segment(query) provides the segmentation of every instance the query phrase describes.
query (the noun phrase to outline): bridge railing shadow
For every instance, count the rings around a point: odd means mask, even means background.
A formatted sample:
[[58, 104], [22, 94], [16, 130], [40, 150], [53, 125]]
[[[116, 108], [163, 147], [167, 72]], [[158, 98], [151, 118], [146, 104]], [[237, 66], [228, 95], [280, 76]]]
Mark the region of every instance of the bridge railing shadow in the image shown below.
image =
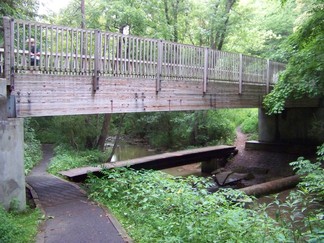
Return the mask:
[[[190, 81], [203, 80], [206, 92], [206, 83], [222, 81], [240, 83], [250, 83], [268, 85], [274, 84], [278, 78], [278, 73], [286, 68], [284, 64], [246, 55], [215, 50], [208, 48], [187, 45], [154, 39], [144, 38], [96, 30], [82, 29], [11, 19], [4, 17], [5, 43], [5, 49], [0, 49], [0, 75], [4, 69], [10, 68], [7, 73], [27, 73], [36, 69], [41, 74], [68, 75], [110, 76], [114, 77], [153, 78], [158, 82], [164, 80], [186, 80]], [[39, 61], [32, 63], [29, 40], [34, 39], [35, 45], [39, 52]], [[11, 60], [11, 66], [4, 67], [4, 51], [7, 47]]]

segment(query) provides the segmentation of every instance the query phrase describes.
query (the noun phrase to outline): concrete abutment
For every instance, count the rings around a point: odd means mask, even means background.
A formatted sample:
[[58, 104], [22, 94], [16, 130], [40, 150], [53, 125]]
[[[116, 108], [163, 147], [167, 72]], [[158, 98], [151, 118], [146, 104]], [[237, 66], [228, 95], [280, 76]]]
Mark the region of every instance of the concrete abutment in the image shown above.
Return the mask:
[[322, 144], [324, 141], [324, 130], [323, 126], [324, 120], [324, 106], [322, 101], [320, 107], [312, 108], [307, 107], [299, 108], [287, 108], [280, 114], [268, 116], [264, 109], [259, 109], [259, 142], [270, 143], [279, 143], [292, 144], [309, 145], [314, 146]]

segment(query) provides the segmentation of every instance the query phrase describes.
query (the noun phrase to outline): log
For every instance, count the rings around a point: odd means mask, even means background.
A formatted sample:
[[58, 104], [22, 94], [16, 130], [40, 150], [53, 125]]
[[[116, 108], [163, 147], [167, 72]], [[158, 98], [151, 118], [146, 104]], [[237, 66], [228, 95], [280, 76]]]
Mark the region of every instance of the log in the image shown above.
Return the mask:
[[244, 192], [248, 195], [252, 195], [258, 197], [258, 196], [267, 195], [278, 192], [295, 187], [299, 182], [300, 180], [300, 176], [298, 175], [288, 177], [279, 179], [255, 185], [239, 189]]

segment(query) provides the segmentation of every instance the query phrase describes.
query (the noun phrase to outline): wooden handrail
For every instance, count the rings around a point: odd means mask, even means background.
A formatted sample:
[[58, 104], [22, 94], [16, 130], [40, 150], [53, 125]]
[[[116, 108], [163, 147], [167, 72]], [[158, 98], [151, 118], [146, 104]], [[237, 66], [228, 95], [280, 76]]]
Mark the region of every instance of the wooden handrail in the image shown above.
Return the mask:
[[[4, 50], [10, 50], [10, 60], [14, 67], [15, 72], [37, 69], [47, 74], [62, 72], [66, 75], [95, 75], [97, 84], [99, 76], [106, 75], [151, 78], [156, 79], [156, 91], [161, 90], [161, 81], [165, 79], [201, 80], [204, 93], [208, 92], [207, 87], [208, 82], [226, 81], [238, 83], [238, 92], [242, 94], [242, 84], [253, 83], [264, 85], [268, 87], [277, 81], [279, 72], [285, 69], [285, 64], [246, 55], [215, 50], [207, 48], [152, 39], [94, 30], [87, 30], [20, 20], [10, 20], [11, 32], [4, 26], [4, 35], [11, 40], [4, 49], [0, 49], [0, 74], [4, 72]], [[33, 38], [36, 46], [41, 51], [39, 63], [30, 66], [29, 50], [30, 45], [25, 41]], [[98, 88], [94, 83], [94, 90]]]

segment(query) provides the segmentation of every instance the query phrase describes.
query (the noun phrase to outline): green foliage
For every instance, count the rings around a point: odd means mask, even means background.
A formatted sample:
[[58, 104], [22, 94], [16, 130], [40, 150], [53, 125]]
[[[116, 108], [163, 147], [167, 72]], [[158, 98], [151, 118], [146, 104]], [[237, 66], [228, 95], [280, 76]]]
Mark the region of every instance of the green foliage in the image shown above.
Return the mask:
[[291, 191], [288, 195], [283, 202], [279, 199], [277, 195], [273, 201], [268, 207], [273, 207], [275, 210], [275, 216], [278, 223], [283, 227], [287, 228], [290, 238], [295, 242], [322, 242], [324, 239], [324, 223], [322, 219], [323, 217], [323, 210], [320, 203], [316, 202], [313, 197], [301, 191]]
[[131, 237], [137, 242], [284, 242], [288, 240], [286, 230], [277, 226], [275, 222], [266, 216], [264, 212], [247, 209], [243, 208], [244, 202], [252, 200], [239, 191], [227, 190], [221, 190], [214, 194], [209, 194], [205, 188], [209, 185], [208, 179], [192, 177], [183, 178], [173, 177], [157, 171], [136, 171], [123, 168], [114, 170], [105, 171], [103, 178], [92, 177], [87, 181], [91, 197], [109, 206], [128, 231]]
[[229, 118], [235, 113], [225, 110], [212, 110], [208, 111], [184, 112], [165, 112], [145, 114], [135, 114], [127, 117], [125, 124], [125, 134], [134, 137], [138, 137], [146, 139], [152, 147], [163, 149], [180, 149], [192, 146], [202, 146], [219, 144], [224, 143], [231, 143], [234, 138], [235, 123]]
[[92, 150], [78, 151], [62, 146], [58, 146], [54, 149], [55, 155], [53, 159], [52, 157], [50, 164], [48, 168], [48, 172], [56, 175], [60, 171], [81, 167], [93, 165], [97, 165], [101, 164], [107, 160], [108, 156], [108, 150], [105, 154], [97, 150]]
[[322, 1], [314, 0], [311, 9], [308, 13], [309, 16], [299, 28], [288, 40], [286, 48], [289, 54], [289, 61], [285, 71], [280, 76], [279, 81], [272, 92], [265, 97], [264, 104], [270, 114], [277, 113], [281, 113], [284, 108], [285, 103], [288, 98], [292, 98], [296, 99], [306, 97], [320, 97], [324, 95], [324, 47], [323, 43], [324, 37], [324, 14]]
[[33, 210], [29, 209], [23, 212], [6, 212], [0, 205], [0, 243], [15, 243], [19, 242], [26, 243], [30, 243], [35, 242], [35, 237], [37, 233], [37, 228], [40, 222], [41, 214], [39, 210]]
[[[3, 16], [18, 17], [21, 19], [29, 19], [34, 18], [37, 14], [39, 3], [37, 0], [5, 0], [0, 2], [0, 15], [2, 19], [2, 17]], [[1, 19], [1, 24], [2, 22], [2, 20]]]
[[[280, 218], [283, 224], [290, 227], [295, 242], [307, 239], [310, 242], [322, 242], [324, 239], [324, 211], [322, 205], [324, 201], [324, 170], [322, 167], [324, 160], [324, 143], [318, 147], [317, 156], [317, 161], [313, 163], [305, 158], [301, 157], [296, 161], [290, 163], [296, 172], [302, 177], [302, 181], [298, 185], [299, 191], [289, 196], [291, 197], [283, 204], [278, 208], [283, 212], [279, 212], [279, 214], [287, 214], [289, 211], [290, 219], [284, 216]], [[298, 224], [298, 223], [302, 225], [302, 229]]]
[[304, 191], [313, 195], [320, 200], [324, 202], [324, 169], [322, 168], [322, 164], [324, 161], [324, 143], [318, 147], [317, 156], [317, 162], [313, 163], [309, 160], [308, 160], [303, 157], [299, 157], [297, 161], [291, 162], [290, 164], [298, 174], [302, 176], [302, 181], [299, 185], [300, 189]]
[[42, 157], [42, 153], [40, 141], [36, 138], [34, 129], [32, 128], [30, 123], [30, 119], [26, 118], [24, 121], [24, 158], [25, 174], [28, 174], [33, 167], [40, 161]]
[[258, 133], [258, 110], [256, 109], [249, 109], [245, 115], [245, 119], [243, 121], [241, 125], [241, 129], [243, 133], [256, 134]]
[[64, 116], [32, 118], [32, 127], [36, 130], [37, 138], [43, 142], [41, 143], [61, 144], [65, 144], [72, 147], [76, 149], [82, 150], [88, 148], [94, 148], [98, 137], [100, 133], [101, 126], [102, 120], [102, 116], [96, 115], [81, 115], [77, 116]]

